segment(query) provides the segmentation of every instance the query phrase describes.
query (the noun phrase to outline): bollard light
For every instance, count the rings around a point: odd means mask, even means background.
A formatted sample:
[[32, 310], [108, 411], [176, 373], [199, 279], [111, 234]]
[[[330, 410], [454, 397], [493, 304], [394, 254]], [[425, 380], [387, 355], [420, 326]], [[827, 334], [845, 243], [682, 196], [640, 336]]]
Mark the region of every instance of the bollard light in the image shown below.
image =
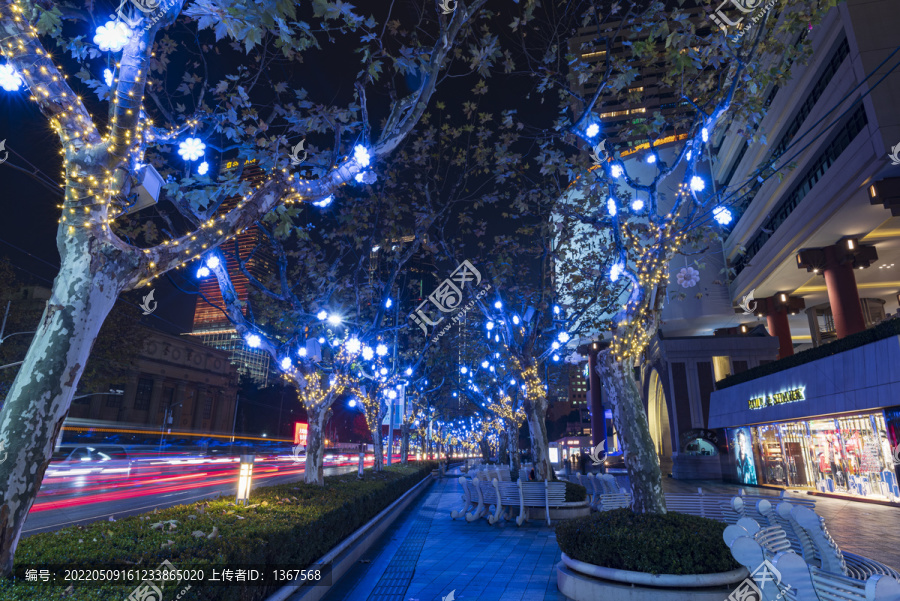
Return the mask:
[[255, 461], [255, 455], [240, 455], [240, 468], [236, 501], [238, 503], [246, 505], [249, 501], [249, 496], [252, 480], [252, 475], [253, 465]]

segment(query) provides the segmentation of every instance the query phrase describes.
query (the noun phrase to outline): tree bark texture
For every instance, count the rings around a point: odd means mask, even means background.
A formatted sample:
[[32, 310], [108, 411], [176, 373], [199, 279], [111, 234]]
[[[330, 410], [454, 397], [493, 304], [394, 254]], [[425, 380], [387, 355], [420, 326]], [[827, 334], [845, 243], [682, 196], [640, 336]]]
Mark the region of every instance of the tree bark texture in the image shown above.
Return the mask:
[[53, 453], [54, 444], [61, 429], [96, 336], [122, 288], [122, 284], [109, 273], [111, 269], [106, 256], [95, 258], [72, 247], [81, 244], [89, 244], [88, 235], [74, 235], [60, 242], [62, 265], [53, 285], [51, 295], [32, 342], [8, 394], [0, 418], [0, 441], [8, 454], [0, 466], [0, 527], [0, 573], [9, 574], [13, 565], [13, 558], [24, 522], [32, 506]]
[[410, 426], [405, 420], [401, 425], [401, 449], [400, 447], [401, 461], [401, 465], [407, 465], [408, 463], [410, 440]]
[[324, 457], [325, 449], [323, 432], [325, 416], [328, 408], [311, 408], [307, 407], [308, 421], [308, 430], [305, 467], [304, 482], [324, 486]]
[[546, 480], [551, 481], [556, 480], [556, 475], [549, 457], [549, 444], [546, 423], [547, 402], [546, 397], [542, 396], [532, 401], [526, 401], [525, 406], [526, 417], [529, 428], [534, 467], [537, 480], [542, 481]]
[[624, 450], [624, 459], [632, 491], [632, 510], [636, 513], [648, 513], [665, 514], [666, 510], [659, 460], [650, 432], [648, 420], [638, 388], [629, 365], [615, 359], [610, 350], [599, 352], [597, 369], [603, 381], [603, 386], [612, 409], [614, 423]]

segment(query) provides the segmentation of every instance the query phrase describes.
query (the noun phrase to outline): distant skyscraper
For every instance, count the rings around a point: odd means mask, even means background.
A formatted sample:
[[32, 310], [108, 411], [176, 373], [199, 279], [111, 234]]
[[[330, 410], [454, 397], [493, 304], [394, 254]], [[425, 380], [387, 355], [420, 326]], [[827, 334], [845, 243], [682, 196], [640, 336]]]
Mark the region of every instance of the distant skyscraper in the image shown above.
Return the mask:
[[[215, 277], [209, 276], [198, 282], [201, 294], [197, 299], [191, 335], [199, 337], [203, 344], [229, 352], [232, 363], [236, 365], [240, 373], [250, 376], [260, 386], [267, 386], [272, 378], [269, 354], [261, 349], [251, 348], [239, 335], [222, 310], [225, 306]], [[248, 299], [250, 284], [248, 277], [242, 272], [234, 256], [235, 241], [240, 259], [254, 278], [264, 280], [274, 267], [274, 261], [265, 244], [257, 247], [264, 240], [262, 232], [254, 225], [221, 246], [226, 255], [226, 267], [239, 300], [244, 303]], [[244, 179], [253, 182], [263, 178], [263, 172], [254, 166], [245, 166]], [[223, 202], [219, 210], [226, 212], [238, 204], [240, 197], [232, 197]], [[231, 169], [237, 166], [236, 160], [224, 164], [224, 169]]]

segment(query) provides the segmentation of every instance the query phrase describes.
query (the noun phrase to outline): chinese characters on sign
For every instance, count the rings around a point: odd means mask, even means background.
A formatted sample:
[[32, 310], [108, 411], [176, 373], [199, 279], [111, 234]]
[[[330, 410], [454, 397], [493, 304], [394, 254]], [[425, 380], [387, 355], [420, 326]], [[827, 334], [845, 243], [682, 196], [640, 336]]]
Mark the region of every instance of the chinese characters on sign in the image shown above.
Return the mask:
[[784, 391], [766, 396], [762, 396], [750, 399], [748, 403], [750, 409], [760, 409], [765, 407], [806, 400], [804, 394], [805, 388], [801, 387]]
[[480, 285], [482, 278], [480, 273], [468, 260], [464, 260], [449, 277], [441, 283], [435, 291], [430, 294], [426, 300], [421, 303], [410, 317], [422, 329], [427, 337], [429, 333], [428, 326], [436, 326], [444, 320], [446, 316], [438, 315], [434, 321], [426, 312], [425, 304], [429, 302], [435, 306], [441, 313], [456, 313], [453, 317], [441, 330], [434, 339], [440, 338], [453, 324], [461, 321], [468, 310], [474, 307], [476, 301], [484, 296], [492, 287], [487, 283], [467, 305], [462, 306], [463, 298], [463, 293], [468, 283], [470, 287]]

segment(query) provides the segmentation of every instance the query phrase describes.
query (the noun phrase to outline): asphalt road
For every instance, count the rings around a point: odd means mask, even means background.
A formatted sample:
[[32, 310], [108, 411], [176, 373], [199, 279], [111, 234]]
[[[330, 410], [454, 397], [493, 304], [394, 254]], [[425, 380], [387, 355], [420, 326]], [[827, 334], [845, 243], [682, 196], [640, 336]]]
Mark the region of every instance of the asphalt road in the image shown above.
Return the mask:
[[[237, 488], [238, 464], [236, 459], [226, 459], [211, 461], [194, 460], [181, 463], [144, 461], [136, 461], [129, 474], [117, 474], [112, 477], [103, 477], [95, 474], [66, 477], [46, 478], [36, 501], [26, 521], [22, 536], [51, 531], [70, 526], [101, 520], [115, 519], [167, 507], [225, 495], [234, 497]], [[254, 466], [253, 487], [302, 481], [304, 464], [297, 463], [288, 456], [260, 458]], [[325, 476], [356, 471], [357, 461], [326, 462]]]

